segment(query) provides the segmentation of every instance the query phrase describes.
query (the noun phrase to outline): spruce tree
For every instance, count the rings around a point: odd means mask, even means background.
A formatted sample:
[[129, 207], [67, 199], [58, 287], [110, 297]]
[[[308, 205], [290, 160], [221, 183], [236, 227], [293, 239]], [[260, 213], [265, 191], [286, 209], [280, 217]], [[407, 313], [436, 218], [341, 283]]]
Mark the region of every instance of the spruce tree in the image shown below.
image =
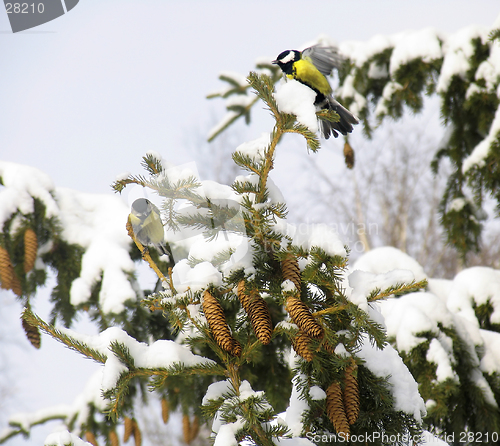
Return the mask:
[[[208, 424], [216, 444], [236, 444], [245, 440], [262, 446], [289, 438], [325, 443], [344, 441], [355, 443], [393, 444], [419, 434], [425, 409], [415, 382], [389, 344], [378, 312], [371, 304], [392, 296], [419, 291], [427, 282], [415, 282], [413, 275], [389, 275], [375, 284], [357, 284], [358, 294], [346, 293], [347, 250], [336, 237], [322, 228], [310, 227], [307, 234], [294, 234], [293, 227], [286, 222], [286, 206], [271, 179], [275, 154], [284, 133], [294, 133], [305, 139], [307, 147], [313, 152], [319, 149], [318, 137], [292, 116], [278, 111], [271, 77], [252, 73], [247, 80], [256, 94], [265, 103], [276, 122], [271, 134], [236, 151], [232, 159], [249, 174], [238, 177], [231, 186], [202, 184], [192, 173], [170, 168], [153, 153], [143, 158], [146, 175], [129, 176], [113, 184], [117, 192], [133, 183], [155, 191], [163, 198], [165, 223], [171, 233], [188, 228], [201, 231], [202, 237], [194, 240], [188, 258], [176, 255], [176, 242], [170, 242], [174, 255], [165, 262], [138, 241], [125, 217], [121, 230], [135, 242], [130, 251], [148, 263], [162, 281], [163, 289], [138, 300], [126, 300], [122, 312], [103, 312], [102, 283], [96, 283], [87, 300], [75, 308], [69, 289], [75, 286], [83, 249], [60, 241], [53, 249], [43, 248], [42, 261], [60, 267], [61, 285], [54, 296], [54, 319], [48, 323], [31, 311], [29, 304], [37, 284], [34, 271], [25, 272], [33, 262], [33, 234], [26, 235], [19, 229], [33, 219], [38, 223], [30, 226], [40, 241], [55, 240], [62, 232], [54, 218], [47, 218], [44, 211], [26, 215], [20, 211], [5, 223], [2, 239], [7, 267], [3, 269], [2, 283], [13, 288], [14, 270], [21, 286], [20, 295], [25, 305], [22, 317], [31, 332], [41, 330], [83, 355], [103, 364], [102, 373], [92, 380], [93, 389], [76, 411], [55, 409], [31, 418], [32, 425], [52, 419], [62, 419], [70, 432], [50, 437], [45, 444], [70, 443], [78, 436], [92, 444], [117, 441], [117, 428], [123, 423], [126, 440], [133, 435], [137, 445], [142, 441], [141, 429], [134, 416], [134, 399], [147, 388], [160, 396], [164, 420], [172, 410], [183, 414], [184, 439], [188, 444], [196, 434], [200, 422]], [[103, 331], [97, 336], [86, 336], [62, 327], [79, 310], [91, 312]], [[30, 429], [14, 417], [0, 441]], [[68, 269], [55, 261], [63, 248], [67, 254]], [[391, 363], [391, 374], [380, 370], [380, 363]], [[10, 242], [22, 232], [25, 242], [18, 245]], [[410, 397], [409, 402], [401, 398], [402, 388]], [[36, 267], [43, 272], [45, 265], [40, 262]], [[27, 223], [13, 225], [14, 219]]]

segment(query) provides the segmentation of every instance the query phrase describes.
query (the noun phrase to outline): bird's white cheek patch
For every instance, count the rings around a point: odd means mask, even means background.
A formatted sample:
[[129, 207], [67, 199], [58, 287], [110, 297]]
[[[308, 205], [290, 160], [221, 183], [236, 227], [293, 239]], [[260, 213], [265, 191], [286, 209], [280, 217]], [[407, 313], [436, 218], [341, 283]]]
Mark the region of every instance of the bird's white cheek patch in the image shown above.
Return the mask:
[[289, 62], [294, 60], [295, 56], [293, 52], [290, 52], [288, 55], [279, 60], [281, 63], [285, 64]]

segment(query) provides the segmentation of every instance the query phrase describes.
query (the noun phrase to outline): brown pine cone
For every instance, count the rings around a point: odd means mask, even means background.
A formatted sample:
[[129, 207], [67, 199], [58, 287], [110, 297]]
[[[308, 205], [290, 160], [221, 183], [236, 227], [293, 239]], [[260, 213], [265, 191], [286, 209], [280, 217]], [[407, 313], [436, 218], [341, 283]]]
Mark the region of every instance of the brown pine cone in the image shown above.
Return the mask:
[[351, 364], [346, 368], [345, 377], [345, 384], [343, 396], [344, 405], [348, 421], [351, 425], [357, 420], [359, 413], [359, 389], [356, 374], [357, 369], [357, 365], [354, 360], [351, 360]]
[[308, 362], [312, 361], [314, 356], [312, 352], [309, 347], [311, 339], [308, 335], [300, 331], [299, 332], [293, 341], [292, 345], [295, 351], [303, 358]]
[[161, 401], [162, 419], [165, 425], [166, 423], [167, 425], [169, 418], [169, 404], [166, 398], [162, 398]]
[[238, 295], [243, 307], [248, 315], [255, 333], [260, 342], [265, 345], [269, 344], [271, 340], [273, 330], [271, 318], [267, 304], [263, 298], [260, 295], [257, 290], [251, 290], [248, 296], [245, 286], [244, 281], [240, 281], [238, 285]]
[[344, 152], [345, 162], [346, 166], [350, 169], [354, 168], [355, 160], [355, 154], [353, 149], [350, 144], [346, 141], [344, 145], [343, 154]]
[[27, 273], [33, 269], [36, 260], [38, 247], [37, 237], [33, 229], [29, 228], [24, 232], [24, 272]]
[[293, 321], [299, 328], [302, 331], [312, 338], [322, 339], [324, 333], [323, 329], [321, 326], [312, 315], [307, 305], [299, 299], [290, 295], [286, 301], [286, 309]]
[[30, 342], [35, 348], [39, 349], [41, 345], [41, 337], [40, 332], [37, 326], [34, 326], [29, 323], [26, 319], [22, 318], [22, 326], [26, 334], [27, 338]]
[[123, 442], [127, 442], [132, 434], [134, 429], [134, 423], [132, 419], [128, 417], [124, 417], [124, 433]]
[[12, 278], [11, 289], [18, 297], [22, 296], [23, 292], [21, 283], [18, 277], [15, 273], [16, 272], [12, 271]]
[[14, 275], [14, 271], [8, 251], [4, 248], [0, 246], [0, 276], [1, 288], [6, 289], [11, 289], [13, 277]]
[[283, 281], [288, 280], [292, 281], [299, 292], [300, 292], [301, 288], [301, 275], [299, 266], [298, 261], [295, 255], [289, 252], [286, 257], [282, 262], [282, 267]]
[[242, 351], [242, 347], [240, 343], [235, 339], [233, 339], [233, 347], [230, 353], [234, 356], [237, 357], [238, 357], [241, 355]]
[[341, 385], [337, 382], [333, 382], [328, 388], [326, 392], [326, 409], [327, 415], [334, 427], [337, 433], [343, 433], [345, 436], [346, 441], [350, 433], [350, 429], [343, 403]]
[[246, 292], [245, 282], [246, 281], [242, 280], [238, 283], [237, 290], [237, 294], [243, 308], [248, 315], [249, 312], [249, 297], [247, 293]]
[[182, 418], [183, 436], [184, 441], [186, 444], [190, 444], [191, 440], [191, 425], [190, 421], [189, 416], [190, 415], [184, 414]]
[[119, 440], [116, 431], [112, 430], [113, 431], [110, 431], [108, 436], [110, 445], [113, 446], [119, 446]]
[[134, 442], [135, 446], [141, 446], [142, 442], [142, 434], [140, 430], [139, 426], [136, 420], [134, 418], [133, 423], [133, 428], [132, 433], [134, 437]]
[[86, 441], [94, 446], [98, 446], [98, 444], [95, 436], [93, 432], [89, 431], [88, 430], [85, 434], [85, 439]]
[[199, 417], [196, 415], [195, 415], [191, 424], [190, 441], [192, 441], [198, 436], [199, 430]]
[[214, 296], [207, 290], [204, 292], [203, 299], [203, 310], [210, 329], [215, 340], [222, 349], [235, 356], [239, 356], [241, 353], [241, 347], [232, 336], [225, 319], [223, 308]]

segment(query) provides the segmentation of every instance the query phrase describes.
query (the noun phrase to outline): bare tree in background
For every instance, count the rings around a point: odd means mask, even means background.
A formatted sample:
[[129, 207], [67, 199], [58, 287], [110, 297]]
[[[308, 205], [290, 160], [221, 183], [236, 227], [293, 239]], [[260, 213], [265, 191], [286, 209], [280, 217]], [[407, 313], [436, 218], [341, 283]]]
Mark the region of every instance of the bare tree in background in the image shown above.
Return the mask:
[[[384, 246], [393, 246], [408, 254], [420, 263], [430, 277], [451, 278], [465, 266], [482, 265], [500, 269], [500, 225], [493, 217], [484, 222], [483, 241], [481, 249], [478, 253], [468, 255], [467, 265], [463, 265], [455, 250], [446, 244], [444, 233], [439, 221], [438, 210], [450, 168], [442, 161], [438, 175], [433, 174], [430, 165], [439, 142], [439, 136], [425, 131], [426, 126], [421, 123], [401, 122], [385, 126], [383, 136], [377, 135], [371, 140], [360, 138], [352, 138], [357, 161], [352, 171], [343, 166], [341, 175], [332, 175], [331, 166], [322, 164], [321, 158], [310, 153], [304, 155], [303, 167], [312, 171], [309, 176], [314, 179], [306, 191], [298, 190], [299, 186], [293, 182], [279, 184], [284, 193], [288, 192], [289, 207], [305, 210], [294, 217], [303, 222], [311, 223], [309, 215], [320, 215], [322, 223], [328, 222], [338, 228], [342, 241], [351, 247], [351, 264], [363, 253], [373, 248]], [[212, 142], [207, 144], [204, 133], [195, 134], [187, 144], [198, 161], [202, 178], [230, 184], [239, 172], [238, 167], [228, 160], [228, 154], [234, 151], [245, 138], [240, 135], [244, 130], [233, 126]], [[325, 146], [321, 150], [332, 150]], [[296, 174], [290, 171], [290, 178]]]
[[[430, 277], [451, 278], [463, 267], [456, 252], [445, 244], [443, 232], [437, 214], [441, 196], [445, 187], [446, 166], [442, 166], [437, 176], [432, 173], [430, 165], [438, 141], [422, 132], [421, 128], [393, 126], [381, 142], [379, 138], [356, 143], [356, 164], [353, 170], [344, 169], [341, 176], [333, 176], [312, 157], [307, 157], [307, 162], [317, 179], [310, 191], [310, 204], [333, 224], [341, 228], [344, 241], [352, 247], [351, 261], [369, 249], [382, 246], [393, 246], [407, 253], [422, 265]], [[492, 220], [485, 222], [484, 242], [480, 252], [470, 256], [467, 266], [479, 264], [499, 268], [500, 230]]]
[[211, 142], [207, 142], [207, 135], [209, 131], [217, 122], [214, 115], [207, 126], [202, 129], [197, 128], [187, 134], [189, 135], [185, 145], [196, 161], [201, 179], [209, 179], [224, 184], [231, 184], [235, 178], [241, 171], [237, 165], [231, 161], [231, 153], [234, 152], [239, 145], [246, 141], [244, 134], [248, 132], [247, 128], [241, 125], [233, 125]]

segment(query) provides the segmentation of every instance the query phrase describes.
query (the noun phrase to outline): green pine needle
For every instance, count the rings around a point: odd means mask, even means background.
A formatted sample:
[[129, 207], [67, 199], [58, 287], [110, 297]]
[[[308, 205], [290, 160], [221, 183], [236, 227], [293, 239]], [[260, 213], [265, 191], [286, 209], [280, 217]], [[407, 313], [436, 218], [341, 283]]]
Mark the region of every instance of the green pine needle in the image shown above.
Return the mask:
[[45, 332], [71, 349], [77, 351], [85, 356], [93, 359], [98, 362], [105, 363], [107, 359], [107, 356], [96, 350], [90, 347], [84, 343], [68, 335], [51, 325], [45, 322], [28, 308], [27, 308], [22, 312], [22, 317], [32, 325], [38, 327]]

